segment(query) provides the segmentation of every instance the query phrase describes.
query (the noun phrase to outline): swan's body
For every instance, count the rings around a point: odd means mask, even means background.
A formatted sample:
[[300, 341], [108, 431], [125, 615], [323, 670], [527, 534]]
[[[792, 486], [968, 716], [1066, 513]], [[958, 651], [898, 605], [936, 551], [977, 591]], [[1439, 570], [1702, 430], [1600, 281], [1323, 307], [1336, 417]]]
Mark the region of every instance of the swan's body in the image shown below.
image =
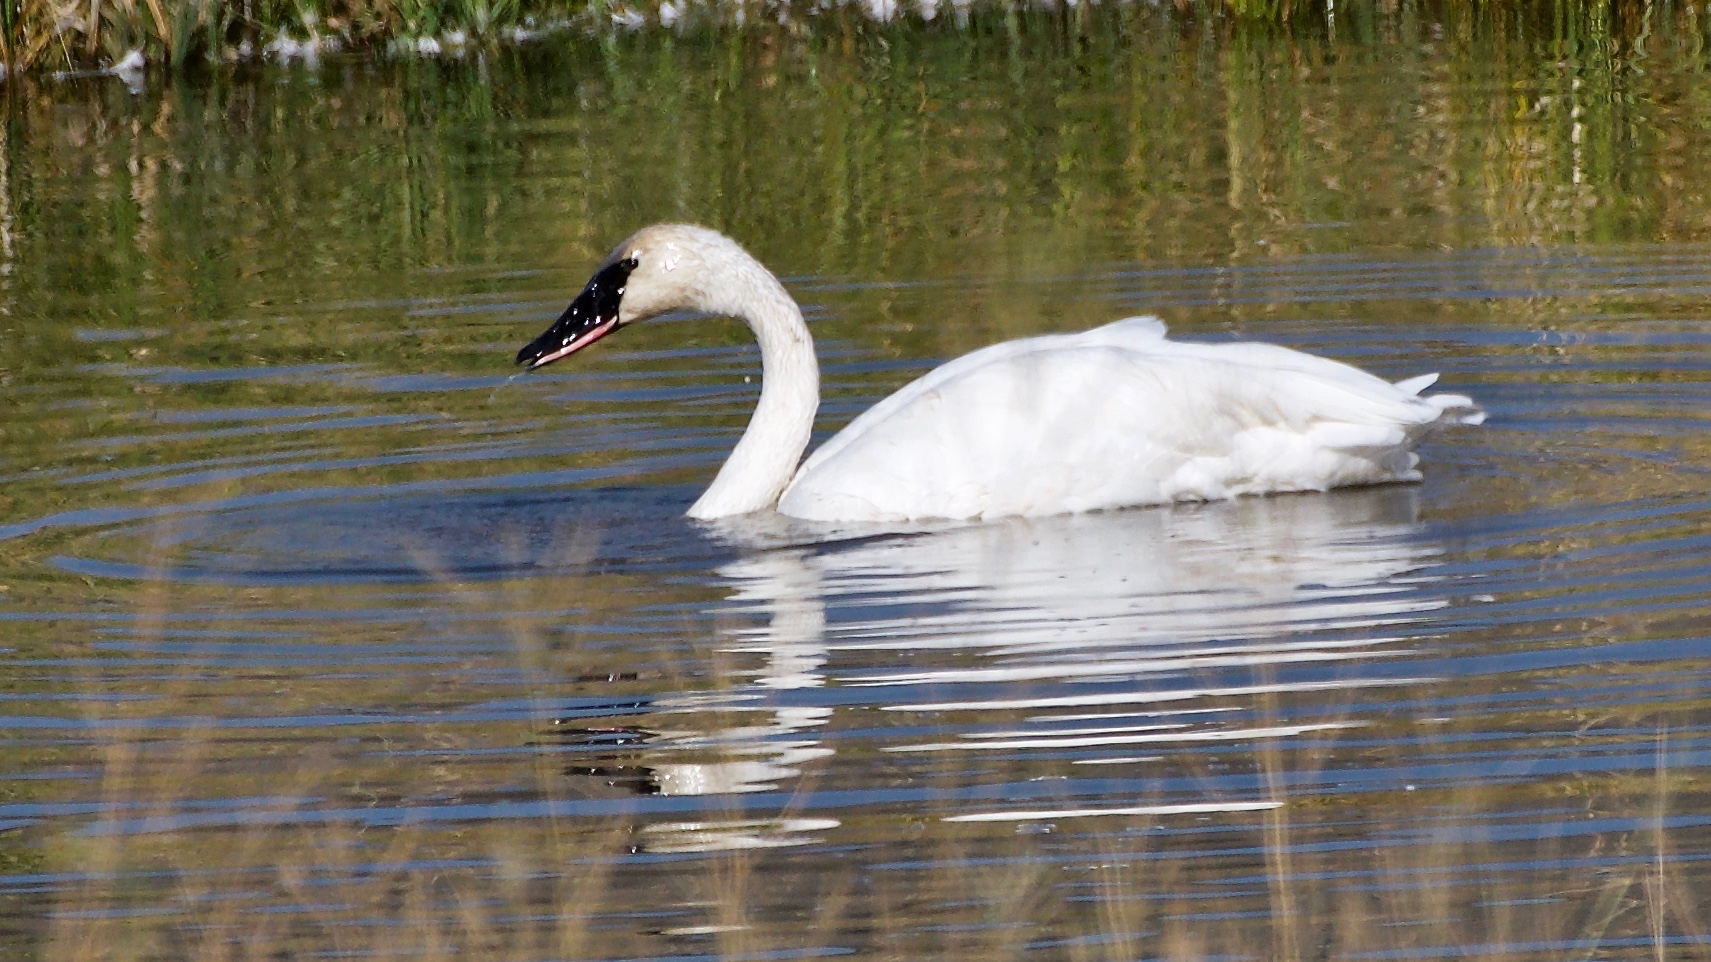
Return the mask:
[[1263, 343], [1204, 344], [1169, 341], [1155, 318], [1132, 318], [1079, 334], [1042, 336], [1003, 343], [967, 354], [926, 374], [862, 414], [800, 465], [818, 403], [818, 371], [813, 345], [799, 309], [776, 279], [733, 241], [700, 227], [661, 225], [645, 229], [620, 246], [556, 324], [518, 355], [534, 368], [564, 357], [624, 324], [681, 307], [741, 317], [753, 328], [761, 347], [763, 379], [757, 410], [733, 453], [689, 514], [703, 520], [767, 509], [806, 519], [854, 521], [1046, 515], [1150, 504], [1420, 479], [1413, 449], [1421, 438], [1446, 424], [1482, 422], [1484, 414], [1465, 395], [1421, 395], [1437, 376], [1426, 375], [1393, 384], [1342, 363]]

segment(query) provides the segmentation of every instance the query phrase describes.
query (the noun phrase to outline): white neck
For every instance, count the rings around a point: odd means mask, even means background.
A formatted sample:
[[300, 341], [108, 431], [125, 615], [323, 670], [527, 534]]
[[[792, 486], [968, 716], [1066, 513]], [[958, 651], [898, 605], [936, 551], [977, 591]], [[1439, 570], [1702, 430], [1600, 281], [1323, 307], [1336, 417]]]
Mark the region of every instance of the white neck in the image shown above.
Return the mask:
[[794, 476], [810, 437], [819, 399], [819, 374], [813, 342], [798, 306], [772, 274], [733, 243], [728, 248], [704, 253], [710, 274], [696, 305], [706, 311], [740, 317], [754, 332], [761, 351], [762, 386], [758, 404], [742, 437], [707, 490], [688, 511], [690, 518], [707, 519], [736, 515], [773, 507]]

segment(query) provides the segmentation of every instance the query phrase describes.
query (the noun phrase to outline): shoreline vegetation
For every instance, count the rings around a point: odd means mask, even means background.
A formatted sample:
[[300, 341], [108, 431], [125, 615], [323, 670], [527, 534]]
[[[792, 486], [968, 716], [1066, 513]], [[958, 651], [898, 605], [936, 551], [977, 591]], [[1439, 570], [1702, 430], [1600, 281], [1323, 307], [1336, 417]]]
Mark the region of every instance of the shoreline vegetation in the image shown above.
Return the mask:
[[946, 31], [1015, 32], [1034, 19], [1081, 31], [1141, 17], [1154, 26], [1213, 21], [1233, 30], [1268, 29], [1335, 40], [1340, 35], [1371, 38], [1425, 22], [1451, 27], [1485, 20], [1529, 39], [1556, 43], [1569, 53], [1589, 48], [1644, 57], [1647, 45], [1670, 33], [1702, 52], [1711, 45], [1711, 0], [1206, 0], [599, 0], [0, 0], [0, 77], [39, 73], [59, 78], [111, 73], [136, 88], [149, 70], [172, 74], [253, 62], [309, 62], [334, 54], [387, 58], [458, 57], [501, 46], [529, 44], [562, 34], [605, 36], [649, 30], [679, 33], [771, 29], [795, 36], [840, 36], [909, 21]]

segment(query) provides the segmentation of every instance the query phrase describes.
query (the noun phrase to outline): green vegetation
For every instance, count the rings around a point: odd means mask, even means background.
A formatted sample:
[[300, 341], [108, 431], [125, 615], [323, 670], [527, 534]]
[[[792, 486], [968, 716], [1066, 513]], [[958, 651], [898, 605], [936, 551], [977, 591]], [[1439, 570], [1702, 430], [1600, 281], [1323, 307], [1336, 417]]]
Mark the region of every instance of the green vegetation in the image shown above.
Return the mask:
[[[309, 59], [337, 51], [422, 55], [522, 42], [551, 32], [609, 33], [617, 30], [730, 28], [842, 34], [895, 20], [929, 21], [947, 30], [968, 29], [972, 20], [990, 19], [1014, 31], [1028, 15], [1071, 21], [1086, 16], [1087, 4], [1007, 0], [3, 0], [0, 4], [0, 56], [8, 71], [89, 69], [115, 65], [134, 51], [173, 70], [256, 59]], [[1177, 0], [1165, 10], [1178, 20], [1265, 24], [1291, 32], [1336, 34], [1340, 30], [1372, 35], [1416, 18], [1472, 17], [1534, 26], [1561, 40], [1616, 48], [1642, 46], [1654, 30], [1683, 28], [1699, 34], [1708, 15], [1702, 0], [1581, 0], [1418, 3], [1411, 0]]]
[[[49, 960], [786, 958], [806, 945], [896, 959], [1704, 958], [1707, 831], [1700, 674], [1702, 513], [1675, 515], [1658, 568], [1622, 569], [1655, 514], [1703, 486], [1705, 246], [1711, 232], [1711, 103], [1703, 6], [1335, 7], [1275, 6], [1263, 20], [1115, 4], [872, 25], [852, 7], [801, 33], [772, 21], [693, 31], [578, 32], [477, 58], [350, 59], [265, 73], [222, 68], [130, 95], [112, 79], [12, 82], [0, 143], [0, 524], [32, 529], [0, 544], [0, 621], [11, 801], [55, 806], [1, 837], [0, 957]], [[703, 483], [751, 407], [726, 387], [753, 369], [751, 338], [737, 325], [642, 325], [546, 388], [501, 387], [513, 350], [557, 312], [616, 238], [663, 218], [725, 228], [789, 277], [828, 352], [826, 427], [907, 379], [927, 358], [1148, 309], [1186, 332], [1313, 333], [1321, 345], [1441, 355], [1452, 382], [1474, 369], [1515, 415], [1446, 450], [1433, 497], [1489, 513], [1493, 541], [1466, 585], [1502, 602], [1449, 608], [1442, 635], [1414, 635], [1426, 668], [1471, 651], [1485, 675], [1436, 678], [1338, 703], [1308, 691], [1256, 716], [1284, 727], [1309, 710], [1372, 725], [1254, 749], [1182, 754], [1148, 771], [1193, 786], [1251, 770], [1291, 804], [1251, 819], [1083, 821], [1047, 835], [947, 821], [963, 786], [1051, 784], [1067, 760], [1000, 757], [913, 770], [879, 752], [904, 714], [839, 704], [834, 757], [782, 786], [790, 801], [766, 810], [630, 812], [618, 768], [683, 762], [654, 732], [712, 736], [753, 721], [673, 712], [595, 718], [575, 743], [556, 713], [572, 699], [639, 705], [652, 694], [732, 689], [756, 671], [713, 618], [747, 627], [716, 582], [599, 569], [494, 582], [283, 587], [75, 573], [59, 559], [189, 564], [175, 544], [247, 547], [225, 500], [311, 494], [310, 509], [428, 490], [454, 522], [484, 478], [550, 488], [554, 470], [615, 468], [650, 485]], [[1411, 790], [1293, 792], [1295, 776], [1418, 766], [1437, 774]], [[943, 786], [941, 801], [805, 806], [814, 793], [908, 784]], [[73, 32], [37, 50], [38, 75], [128, 51]], [[253, 11], [227, 31], [186, 33], [184, 66], [274, 29]], [[841, 820], [820, 845], [735, 847], [796, 818]], [[1662, 641], [1681, 661], [1565, 649], [1605, 639]], [[576, 559], [600, 532], [568, 522], [538, 557]], [[430, 814], [485, 804], [496, 817], [383, 823], [369, 809]], [[1581, 391], [1590, 383], [1643, 377], [1681, 382], [1670, 392]], [[1522, 509], [1559, 505], [1549, 541], [1523, 539]], [[1546, 645], [1567, 650], [1547, 671], [1504, 668]], [[1548, 599], [1491, 633], [1479, 613]], [[121, 831], [140, 819], [212, 813], [236, 817]], [[1508, 561], [1556, 579], [1487, 584]], [[320, 29], [360, 34], [343, 8], [314, 14]], [[125, 524], [128, 511], [183, 508], [156, 524]], [[910, 657], [839, 655], [890, 672]], [[528, 718], [486, 708], [510, 699], [540, 705]], [[488, 7], [498, 23], [539, 9]]]

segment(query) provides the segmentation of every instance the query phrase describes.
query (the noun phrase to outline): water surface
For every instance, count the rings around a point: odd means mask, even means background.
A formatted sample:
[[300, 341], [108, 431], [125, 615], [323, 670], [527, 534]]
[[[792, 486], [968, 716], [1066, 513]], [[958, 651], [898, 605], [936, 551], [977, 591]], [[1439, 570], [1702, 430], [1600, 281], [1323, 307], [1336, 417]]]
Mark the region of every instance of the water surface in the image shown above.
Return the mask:
[[[21, 93], [4, 126], [0, 265], [0, 933], [10, 954], [44, 958], [384, 957], [562, 959], [1674, 958], [1707, 955], [1707, 625], [1711, 625], [1711, 178], [1711, 72], [1697, 19], [1581, 37], [1540, 19], [1460, 19], [1409, 6], [1288, 32], [1117, 10], [931, 25], [612, 38], [441, 63], [333, 62], [126, 91], [94, 79]], [[1399, 378], [1431, 370], [1488, 407], [1490, 422], [1428, 442], [1420, 485], [903, 531], [822, 529], [770, 519], [702, 527], [681, 517], [740, 432], [757, 393], [757, 354], [740, 325], [676, 317], [627, 330], [577, 359], [513, 381], [509, 357], [556, 315], [606, 250], [638, 225], [664, 219], [704, 222], [734, 234], [783, 276], [809, 317], [826, 370], [819, 437], [938, 361], [988, 342], [1152, 312], [1188, 339], [1266, 338]]]

